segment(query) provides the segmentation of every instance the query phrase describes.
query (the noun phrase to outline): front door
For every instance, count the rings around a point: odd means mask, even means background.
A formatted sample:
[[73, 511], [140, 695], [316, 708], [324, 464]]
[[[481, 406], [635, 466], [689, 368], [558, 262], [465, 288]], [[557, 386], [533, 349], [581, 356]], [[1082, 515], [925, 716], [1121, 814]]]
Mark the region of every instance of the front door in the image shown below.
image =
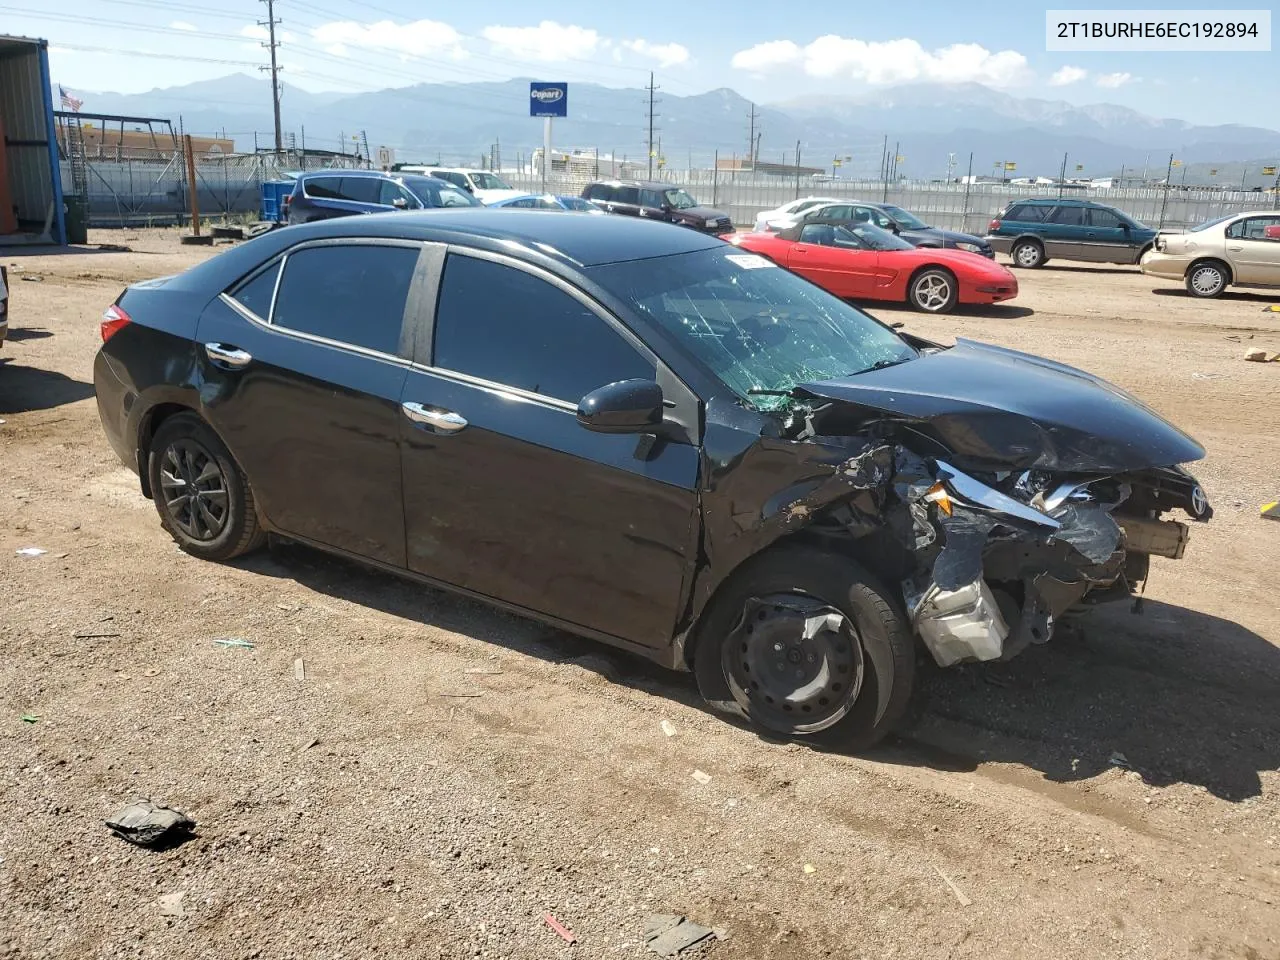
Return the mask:
[[1138, 249], [1132, 241], [1132, 236], [1125, 222], [1113, 211], [1102, 208], [1086, 208], [1088, 228], [1086, 232], [1085, 243], [1095, 248], [1097, 252], [1093, 259], [1119, 263], [1131, 263], [1136, 261]]
[[835, 225], [822, 223], [806, 223], [801, 229], [798, 242], [792, 246], [788, 256], [787, 268], [811, 280], [837, 296], [853, 299], [863, 298], [873, 295], [877, 262], [875, 251], [861, 248], [860, 242], [850, 233]]
[[1236, 282], [1244, 284], [1280, 285], [1280, 240], [1267, 237], [1267, 227], [1280, 226], [1280, 214], [1276, 215], [1249, 217], [1231, 224], [1226, 230], [1226, 252], [1231, 261]]
[[591, 433], [576, 421], [577, 402], [591, 390], [621, 379], [655, 379], [656, 360], [603, 314], [550, 277], [495, 256], [450, 252], [445, 264], [434, 323], [432, 353], [410, 372], [402, 393], [403, 479], [409, 569], [437, 580], [653, 649], [668, 645], [678, 613], [683, 584], [695, 561], [699, 451], [694, 445], [662, 440], [650, 448], [640, 437]]
[[392, 565], [405, 565], [400, 463], [400, 393], [409, 365], [409, 351], [401, 345], [402, 327], [420, 249], [418, 244], [348, 241], [305, 244], [295, 248], [280, 261], [212, 303], [202, 316], [197, 331], [206, 415], [249, 478], [259, 507], [275, 528], [298, 537]]

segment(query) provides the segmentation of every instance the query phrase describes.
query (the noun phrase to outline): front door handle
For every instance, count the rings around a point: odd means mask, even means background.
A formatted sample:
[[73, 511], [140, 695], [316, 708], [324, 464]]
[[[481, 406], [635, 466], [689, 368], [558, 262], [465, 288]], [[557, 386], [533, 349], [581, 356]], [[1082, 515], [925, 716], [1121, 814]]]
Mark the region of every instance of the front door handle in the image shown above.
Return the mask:
[[446, 433], [455, 433], [468, 426], [468, 421], [460, 415], [454, 412], [429, 408], [420, 403], [412, 402], [404, 402], [402, 406], [402, 411], [407, 418], [416, 423], [424, 424]]
[[207, 356], [213, 362], [237, 369], [247, 366], [252, 360], [251, 354], [238, 348], [214, 342], [204, 344]]

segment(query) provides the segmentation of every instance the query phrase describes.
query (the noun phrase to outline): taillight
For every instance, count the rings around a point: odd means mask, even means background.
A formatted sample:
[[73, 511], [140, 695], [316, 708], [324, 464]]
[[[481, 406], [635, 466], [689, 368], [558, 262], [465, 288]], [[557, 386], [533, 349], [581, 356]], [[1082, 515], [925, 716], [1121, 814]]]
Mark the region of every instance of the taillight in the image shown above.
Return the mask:
[[105, 343], [120, 330], [131, 322], [131, 318], [124, 309], [117, 304], [113, 304], [104, 311], [100, 327], [102, 341]]
[[997, 231], [1001, 228], [1002, 224], [1001, 220], [997, 219], [992, 219], [989, 224], [989, 230], [993, 232]]

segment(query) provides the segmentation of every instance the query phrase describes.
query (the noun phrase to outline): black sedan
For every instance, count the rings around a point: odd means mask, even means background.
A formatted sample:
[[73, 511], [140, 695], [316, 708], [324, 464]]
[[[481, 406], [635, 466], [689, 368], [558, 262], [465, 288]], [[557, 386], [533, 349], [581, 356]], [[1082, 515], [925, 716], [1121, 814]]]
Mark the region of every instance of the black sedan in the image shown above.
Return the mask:
[[177, 276], [131, 285], [105, 313], [95, 375], [100, 416], [111, 446], [135, 470], [177, 545], [196, 556], [222, 562], [260, 546], [268, 532], [508, 607], [694, 674], [712, 706], [771, 732], [866, 747], [900, 719], [912, 687], [917, 642], [941, 664], [1002, 658], [1050, 638], [1056, 616], [1081, 601], [1124, 598], [1146, 577], [1149, 554], [1181, 556], [1187, 525], [1158, 518], [1174, 508], [1204, 520], [1210, 512], [1198, 485], [1179, 465], [1204, 455], [1199, 445], [1128, 395], [1087, 374], [1027, 355], [962, 340], [949, 349], [893, 330], [794, 274], [710, 236], [640, 219], [487, 210], [351, 217], [266, 234]]
[[852, 201], [838, 201], [807, 209], [797, 217], [769, 222], [770, 229], [780, 230], [801, 220], [836, 221], [850, 225], [869, 224], [898, 235], [916, 247], [942, 249], [956, 249], [978, 254], [993, 260], [995, 256], [994, 248], [985, 238], [930, 225], [906, 210], [893, 204]]

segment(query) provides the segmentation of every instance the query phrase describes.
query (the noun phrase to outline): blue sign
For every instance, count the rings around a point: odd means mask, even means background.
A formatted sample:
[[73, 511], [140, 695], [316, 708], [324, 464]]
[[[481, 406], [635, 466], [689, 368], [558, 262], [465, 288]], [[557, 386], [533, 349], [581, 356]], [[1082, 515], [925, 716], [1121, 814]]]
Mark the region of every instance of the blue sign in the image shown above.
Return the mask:
[[553, 117], [560, 118], [567, 117], [567, 83], [530, 82], [530, 117]]

